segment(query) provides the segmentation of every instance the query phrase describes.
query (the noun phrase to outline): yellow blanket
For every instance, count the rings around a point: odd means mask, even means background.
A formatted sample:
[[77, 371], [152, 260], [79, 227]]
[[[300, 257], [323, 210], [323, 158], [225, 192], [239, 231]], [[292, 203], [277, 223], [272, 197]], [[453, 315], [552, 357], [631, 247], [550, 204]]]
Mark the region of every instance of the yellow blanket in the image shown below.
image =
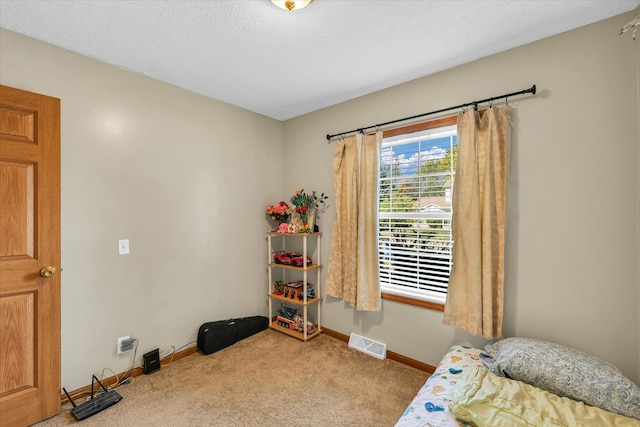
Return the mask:
[[543, 427], [550, 426], [585, 426], [610, 427], [629, 426], [640, 427], [640, 421], [612, 413], [565, 397], [561, 397], [528, 384], [495, 375], [485, 368], [465, 370], [454, 390], [450, 408], [453, 414], [460, 420], [475, 424], [480, 427], [519, 426]]

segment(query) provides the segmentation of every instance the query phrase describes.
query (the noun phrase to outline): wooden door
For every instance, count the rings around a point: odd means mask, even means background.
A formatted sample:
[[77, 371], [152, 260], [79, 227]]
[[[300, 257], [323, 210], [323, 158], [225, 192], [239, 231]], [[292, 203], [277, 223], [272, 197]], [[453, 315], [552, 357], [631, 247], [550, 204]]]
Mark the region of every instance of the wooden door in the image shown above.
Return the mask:
[[25, 426], [60, 413], [60, 150], [60, 99], [0, 86], [0, 427]]

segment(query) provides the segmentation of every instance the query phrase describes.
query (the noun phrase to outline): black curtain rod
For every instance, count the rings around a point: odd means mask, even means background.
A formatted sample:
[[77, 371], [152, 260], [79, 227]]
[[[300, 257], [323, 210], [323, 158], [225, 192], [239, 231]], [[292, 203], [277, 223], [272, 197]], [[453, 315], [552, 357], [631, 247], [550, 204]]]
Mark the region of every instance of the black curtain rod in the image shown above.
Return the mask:
[[534, 95], [536, 94], [536, 86], [535, 84], [530, 88], [516, 92], [492, 97], [477, 101], [466, 103], [451, 107], [403, 118], [365, 127], [339, 133], [331, 135], [327, 133], [326, 137], [328, 141], [336, 137], [358, 132], [363, 133], [369, 129], [373, 129], [392, 124], [422, 117], [465, 107], [472, 106], [477, 110], [478, 104], [489, 102], [500, 99], [530, 93]]

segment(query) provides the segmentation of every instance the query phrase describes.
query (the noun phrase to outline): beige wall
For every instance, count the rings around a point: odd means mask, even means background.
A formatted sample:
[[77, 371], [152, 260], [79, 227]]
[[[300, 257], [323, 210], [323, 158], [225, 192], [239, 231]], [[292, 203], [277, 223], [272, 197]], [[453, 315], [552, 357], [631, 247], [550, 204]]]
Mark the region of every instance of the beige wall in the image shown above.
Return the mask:
[[[505, 336], [525, 336], [553, 341], [587, 351], [615, 364], [635, 381], [640, 380], [639, 351], [640, 340], [638, 267], [638, 42], [618, 35], [619, 28], [636, 15], [626, 14], [512, 50], [285, 122], [285, 163], [298, 181], [285, 181], [285, 188], [290, 191], [297, 185], [324, 191], [332, 191], [331, 160], [335, 144], [326, 142], [325, 135], [421, 113], [538, 85], [539, 95], [509, 100], [514, 112], [514, 140], [510, 168], [506, 257]], [[388, 343], [388, 349], [435, 365], [450, 345], [457, 343], [484, 345], [484, 341], [441, 323], [442, 313], [384, 300], [382, 313], [356, 312], [337, 299], [326, 298], [323, 317], [326, 326], [346, 334], [354, 332]], [[325, 234], [324, 252], [328, 254], [333, 206], [319, 222]]]
[[[139, 339], [138, 362], [141, 354], [154, 348], [180, 347], [194, 340], [201, 322], [266, 313], [265, 242], [266, 219], [262, 215], [265, 205], [280, 197], [282, 182], [282, 123], [122, 70], [4, 30], [0, 32], [0, 84], [61, 98], [62, 208], [62, 383], [69, 391], [89, 383], [92, 373], [99, 375], [104, 367], [118, 373], [127, 369], [132, 357], [115, 355], [117, 336], [131, 335]], [[117, 255], [117, 239], [130, 238], [131, 255]]]

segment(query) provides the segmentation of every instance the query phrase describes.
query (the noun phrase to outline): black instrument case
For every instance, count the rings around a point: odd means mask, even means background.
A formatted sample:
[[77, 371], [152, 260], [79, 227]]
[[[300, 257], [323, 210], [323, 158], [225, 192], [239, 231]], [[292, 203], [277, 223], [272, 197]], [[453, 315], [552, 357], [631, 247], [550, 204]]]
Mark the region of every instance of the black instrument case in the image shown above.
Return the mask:
[[198, 331], [197, 342], [198, 349], [205, 354], [210, 354], [227, 347], [241, 340], [264, 330], [268, 327], [268, 318], [264, 316], [251, 316], [249, 317], [209, 322], [202, 324]]

